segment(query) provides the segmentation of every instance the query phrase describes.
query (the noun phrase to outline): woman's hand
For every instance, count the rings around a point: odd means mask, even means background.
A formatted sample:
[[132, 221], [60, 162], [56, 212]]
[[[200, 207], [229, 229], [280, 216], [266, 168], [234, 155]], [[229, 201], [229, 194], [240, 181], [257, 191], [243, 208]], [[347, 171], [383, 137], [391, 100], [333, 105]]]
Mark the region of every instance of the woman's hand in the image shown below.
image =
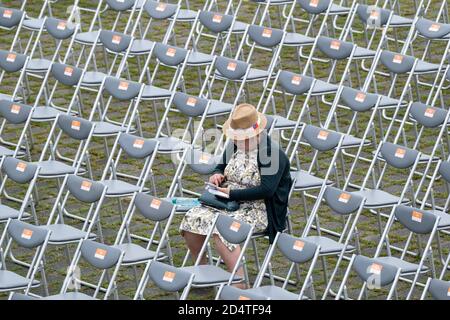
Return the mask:
[[230, 187], [223, 188], [219, 187], [218, 186], [217, 190], [222, 192], [228, 195], [230, 194]]
[[209, 178], [209, 182], [216, 185], [216, 186], [220, 186], [221, 184], [225, 179], [224, 175], [220, 174], [214, 174]]

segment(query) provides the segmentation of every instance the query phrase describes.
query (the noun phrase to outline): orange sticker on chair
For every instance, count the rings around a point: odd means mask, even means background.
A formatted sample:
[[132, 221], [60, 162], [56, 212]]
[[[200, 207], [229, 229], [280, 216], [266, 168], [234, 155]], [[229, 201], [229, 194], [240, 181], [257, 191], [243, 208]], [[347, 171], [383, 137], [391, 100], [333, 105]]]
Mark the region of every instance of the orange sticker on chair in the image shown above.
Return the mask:
[[19, 114], [20, 110], [21, 110], [21, 106], [16, 104], [12, 104], [11, 108], [10, 112], [11, 110], [11, 113], [15, 114]]
[[150, 206], [153, 208], [157, 210], [159, 209], [161, 204], [161, 200], [157, 199], [153, 199]]
[[167, 4], [162, 2], [161, 3], [160, 2], [156, 8], [156, 11], [162, 12], [165, 11]]
[[138, 149], [142, 149], [145, 141], [142, 139], [138, 139], [140, 138], [136, 139], [135, 138], [133, 145], [133, 147]]
[[346, 193], [341, 193], [338, 199], [338, 201], [344, 203], [348, 203], [349, 199], [350, 201], [351, 195], [352, 194]]
[[266, 28], [264, 28], [262, 34], [263, 37], [270, 38], [272, 35], [272, 31], [273, 33], [272, 29]]
[[423, 214], [423, 213], [417, 211], [413, 211], [411, 215], [411, 217], [413, 221], [421, 223], [422, 222]]
[[65, 67], [64, 71], [64, 75], [70, 77], [74, 74], [73, 73], [74, 69], [71, 67]]
[[118, 89], [124, 91], [128, 90], [129, 84], [129, 83], [125, 81], [121, 81], [119, 84]]
[[375, 263], [374, 263], [370, 266], [369, 273], [377, 274], [375, 275], [380, 275], [383, 268], [383, 266], [379, 264]]
[[406, 153], [406, 150], [401, 148], [397, 148], [395, 152], [395, 157], [403, 159]]
[[327, 140], [329, 133], [329, 132], [322, 130], [320, 130], [318, 135], [317, 136], [318, 139], [323, 140]]
[[230, 229], [231, 230], [235, 232], [238, 232], [241, 226], [241, 224], [239, 222], [235, 221], [231, 224]]
[[7, 56], [6, 61], [9, 62], [15, 62], [17, 55], [13, 53], [9, 53]]
[[303, 241], [297, 240], [294, 243], [293, 248], [294, 250], [299, 251], [303, 251], [305, 244]]
[[197, 102], [197, 99], [193, 97], [188, 97], [187, 101], [186, 102], [187, 105], [192, 107], [196, 107], [195, 106]]
[[103, 249], [99, 248], [97, 248], [95, 252], [95, 258], [101, 259], [102, 261], [106, 257], [107, 251]]
[[174, 279], [176, 274], [174, 272], [166, 271], [163, 276], [163, 280], [168, 282], [172, 283]]
[[425, 111], [424, 116], [431, 118], [433, 118], [436, 111], [435, 109], [431, 108], [427, 108]]
[[9, 9], [5, 9], [3, 13], [3, 17], [8, 19], [12, 17], [13, 11]]
[[309, 4], [311, 7], [317, 7], [319, 3], [319, 0], [311, 0]]
[[395, 56], [394, 54], [393, 62], [399, 64], [401, 64], [403, 62], [403, 58], [405, 58], [401, 55], [397, 54]]
[[174, 57], [176, 53], [176, 49], [174, 48], [168, 48], [166, 54], [166, 55], [170, 57]]
[[86, 191], [88, 191], [89, 192], [91, 188], [92, 184], [92, 182], [85, 180], [86, 181], [82, 181], [81, 186], [81, 190]]
[[449, 287], [447, 292], [447, 296], [449, 296], [450, 298], [450, 287]]
[[205, 153], [202, 153], [199, 159], [199, 162], [202, 163], [206, 164], [208, 163], [210, 159], [210, 155]]
[[375, 9], [371, 11], [370, 16], [371, 19], [378, 19], [380, 15], [378, 10], [375, 10]]
[[235, 62], [229, 62], [227, 66], [227, 70], [231, 71], [235, 71], [237, 66], [237, 63]]
[[362, 92], [358, 92], [355, 97], [355, 101], [360, 102], [360, 103], [364, 102], [366, 98], [366, 94]]
[[74, 130], [75, 130], [79, 131], [81, 126], [81, 125], [80, 121], [74, 120], [73, 120], [71, 124], [71, 128]]
[[242, 295], [238, 297], [238, 300], [251, 300], [249, 297], [243, 296]]
[[20, 172], [24, 172], [26, 170], [27, 164], [23, 162], [18, 162], [16, 166], [16, 170]]
[[440, 30], [441, 26], [438, 24], [433, 23], [433, 24], [430, 25], [429, 30], [429, 31], [434, 32], [436, 32]]
[[118, 45], [120, 44], [122, 37], [118, 35], [113, 35], [112, 39], [112, 43]]
[[332, 40], [330, 44], [330, 48], [334, 50], [338, 50], [340, 49], [340, 45], [341, 45], [340, 41], [334, 40]]
[[295, 85], [300, 85], [302, 78], [301, 76], [295, 75], [292, 78], [291, 83]]
[[21, 235], [21, 237], [25, 239], [30, 240], [33, 234], [33, 231], [29, 229], [23, 229], [23, 231]]
[[57, 26], [57, 29], [60, 30], [65, 30], [67, 25], [67, 22], [63, 21], [60, 21]]
[[222, 22], [223, 16], [219, 14], [215, 14], [212, 19], [213, 22], [216, 23], [220, 23]]

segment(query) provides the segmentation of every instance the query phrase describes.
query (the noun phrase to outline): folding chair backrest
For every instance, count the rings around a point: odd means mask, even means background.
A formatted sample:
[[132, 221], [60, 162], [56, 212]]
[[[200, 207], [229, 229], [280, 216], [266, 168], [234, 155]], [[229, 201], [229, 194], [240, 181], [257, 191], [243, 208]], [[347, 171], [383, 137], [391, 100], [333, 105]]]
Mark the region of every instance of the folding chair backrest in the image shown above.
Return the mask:
[[146, 158], [152, 154], [155, 150], [157, 145], [157, 141], [153, 139], [148, 139], [126, 133], [122, 133], [119, 138], [118, 142], [123, 151], [129, 156], [136, 159], [142, 159]]
[[410, 109], [410, 115], [420, 124], [425, 127], [430, 128], [435, 128], [443, 124], [445, 120], [447, 115], [447, 111], [443, 109], [430, 106], [423, 103], [417, 102], [413, 102]]
[[302, 95], [310, 90], [314, 79], [311, 77], [297, 74], [292, 72], [286, 71], [281, 71], [279, 75], [278, 82], [285, 92], [295, 95]]
[[403, 74], [411, 71], [414, 65], [415, 59], [414, 57], [400, 54], [392, 51], [382, 50], [380, 57], [380, 62], [391, 72], [398, 74]]
[[42, 228], [24, 222], [16, 219], [14, 219], [9, 222], [7, 231], [10, 237], [18, 244], [22, 247], [32, 249], [42, 245], [45, 241], [48, 233], [48, 231]]
[[83, 240], [81, 247], [81, 256], [90, 264], [95, 267], [99, 269], [109, 269], [117, 265], [119, 261], [121, 254], [121, 250], [101, 243], [90, 240]]
[[376, 104], [378, 99], [378, 95], [371, 93], [364, 92], [359, 90], [344, 86], [340, 98], [344, 103], [344, 104], [350, 108], [354, 111], [359, 112], [364, 112], [369, 110], [373, 108]]
[[15, 292], [13, 292], [9, 298], [9, 300], [23, 300], [38, 300], [40, 299], [29, 295], [24, 294]]
[[2, 7], [0, 7], [0, 27], [7, 28], [9, 29], [18, 26], [21, 21], [23, 16], [26, 13], [22, 11], [17, 9]]
[[429, 234], [433, 231], [437, 218], [433, 213], [411, 207], [408, 207], [404, 205], [400, 205], [395, 208], [394, 214], [398, 221], [405, 227], [412, 232], [419, 234]]
[[64, 20], [48, 17], [45, 21], [45, 27], [48, 33], [54, 38], [60, 40], [64, 40], [70, 38], [74, 34], [76, 30], [76, 26]]
[[22, 70], [27, 60], [27, 56], [23, 54], [19, 54], [19, 53], [2, 50], [0, 50], [0, 68], [5, 71], [10, 73], [15, 72]]
[[296, 237], [285, 233], [281, 233], [277, 242], [277, 247], [281, 252], [289, 261], [300, 264], [305, 263], [309, 261], [313, 258], [316, 253], [317, 249], [317, 245], [301, 238]]
[[450, 162], [448, 161], [442, 161], [439, 167], [439, 172], [447, 183], [450, 183]]
[[159, 222], [168, 219], [171, 214], [173, 209], [173, 205], [172, 203], [144, 193], [140, 192], [136, 194], [135, 201], [135, 205], [139, 213], [143, 215], [144, 217], [153, 221]]
[[152, 261], [149, 268], [148, 273], [150, 279], [161, 289], [165, 291], [171, 292], [175, 292], [179, 291], [183, 289], [188, 285], [191, 278], [191, 273], [177, 268], [173, 266], [169, 265], [156, 261]]
[[52, 64], [51, 71], [52, 76], [57, 80], [65, 85], [69, 86], [73, 86], [78, 84], [81, 78], [83, 71], [83, 69], [70, 65], [56, 62]]
[[142, 84], [135, 82], [121, 79], [113, 77], [107, 77], [104, 83], [104, 87], [105, 91], [115, 98], [119, 100], [132, 100], [138, 96], [142, 86]]
[[363, 201], [363, 197], [343, 191], [335, 187], [327, 186], [324, 194], [324, 198], [328, 206], [335, 212], [341, 215], [347, 215], [356, 212], [360, 208]]
[[450, 300], [450, 282], [436, 279], [431, 279], [430, 282], [428, 290], [432, 297], [436, 300]]
[[107, 5], [112, 9], [116, 11], [123, 11], [130, 10], [134, 5], [137, 0], [106, 0]]
[[367, 5], [359, 4], [357, 9], [357, 13], [360, 19], [364, 24], [368, 24], [370, 20], [376, 20], [376, 21], [380, 26], [384, 26], [388, 21], [391, 13], [390, 11], [382, 8], [377, 7], [376, 10]]
[[450, 33], [450, 24], [439, 23], [439, 22], [423, 18], [419, 18], [416, 23], [415, 25], [416, 29], [420, 35], [429, 39], [440, 39], [444, 37], [448, 34]]
[[216, 60], [215, 66], [217, 70], [221, 75], [230, 80], [238, 80], [242, 78], [246, 73], [249, 67], [249, 64], [243, 61], [237, 60], [232, 59], [220, 56]]
[[409, 168], [414, 165], [416, 161], [419, 154], [419, 151], [401, 146], [388, 142], [384, 142], [379, 150], [381, 154], [388, 164], [398, 169], [402, 169]]
[[28, 105], [20, 103], [7, 100], [0, 100], [0, 116], [7, 120], [7, 122], [14, 124], [20, 124], [26, 122], [29, 116], [32, 111], [32, 107]]
[[239, 244], [245, 241], [248, 236], [250, 231], [252, 228], [250, 224], [243, 222], [226, 215], [219, 214], [216, 224], [217, 231], [223, 236], [224, 239], [233, 244]]
[[209, 30], [214, 33], [220, 33], [229, 30], [233, 22], [234, 18], [232, 15], [209, 11], [201, 11], [199, 15], [199, 20], [203, 26], [204, 26]]
[[234, 287], [232, 286], [226, 285], [222, 288], [219, 299], [224, 300], [268, 300], [267, 297], [262, 296], [249, 291]]
[[272, 48], [279, 45], [283, 39], [284, 34], [283, 30], [271, 28], [266, 27], [257, 25], [250, 25], [248, 31], [248, 35], [250, 39], [254, 41], [257, 45], [268, 48]]
[[329, 6], [331, 1], [329, 0], [320, 0], [316, 1], [306, 0], [296, 0], [299, 5], [303, 9], [307, 12], [314, 15], [318, 14], [323, 13], [327, 10]]
[[63, 114], [58, 117], [57, 122], [62, 131], [63, 131], [72, 138], [78, 140], [85, 140], [89, 137], [93, 124], [93, 123], [89, 121], [79, 117]]
[[144, 8], [147, 13], [151, 18], [159, 20], [162, 20], [170, 18], [174, 16], [178, 9], [178, 5], [164, 2], [155, 1], [147, 0], [145, 3]]
[[315, 149], [321, 151], [328, 151], [333, 149], [337, 147], [339, 143], [341, 138], [341, 134], [325, 129], [311, 125], [306, 125], [303, 134], [303, 138]]
[[73, 175], [69, 175], [67, 179], [67, 187], [69, 191], [74, 197], [80, 201], [87, 203], [92, 203], [98, 201], [102, 196], [105, 186], [99, 182], [93, 181], [79, 176]]
[[32, 180], [35, 175], [36, 171], [39, 167], [37, 165], [32, 163], [26, 162], [22, 160], [11, 157], [6, 157], [3, 162], [2, 167], [2, 171], [7, 175], [9, 179], [13, 180], [14, 182], [23, 184], [28, 183]]
[[127, 50], [131, 44], [132, 36], [121, 33], [107, 30], [101, 30], [99, 37], [100, 42], [109, 50], [115, 53], [121, 53]]
[[318, 49], [328, 57], [335, 60], [339, 60], [344, 59], [350, 57], [354, 47], [354, 43], [347, 42], [323, 36], [320, 36], [317, 41], [317, 45]]
[[369, 258], [361, 255], [357, 255], [352, 266], [355, 271], [362, 281], [367, 282], [372, 279], [376, 279], [375, 283], [380, 287], [384, 287], [392, 284], [396, 277], [397, 271], [398, 273], [398, 268], [396, 267], [380, 261], [376, 259]]
[[208, 153], [203, 152], [197, 149], [189, 148], [186, 151], [185, 161], [188, 165], [195, 173], [203, 175], [211, 174], [215, 170], [217, 163], [216, 158]]
[[194, 117], [201, 116], [207, 108], [208, 103], [208, 99], [198, 97], [189, 95], [181, 92], [175, 92], [173, 99], [173, 103], [180, 112], [189, 117]]
[[169, 66], [177, 66], [183, 63], [186, 59], [189, 50], [182, 48], [161, 43], [156, 43], [153, 51], [157, 59], [162, 63]]

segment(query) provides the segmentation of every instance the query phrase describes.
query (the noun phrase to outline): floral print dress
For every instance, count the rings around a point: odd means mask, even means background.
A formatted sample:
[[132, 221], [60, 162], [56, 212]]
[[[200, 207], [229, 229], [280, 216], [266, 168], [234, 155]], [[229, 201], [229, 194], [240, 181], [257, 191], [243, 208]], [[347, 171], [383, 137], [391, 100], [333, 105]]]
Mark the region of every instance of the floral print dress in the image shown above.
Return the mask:
[[[224, 214], [233, 216], [235, 219], [254, 225], [254, 232], [260, 232], [265, 230], [267, 226], [267, 214], [264, 200], [258, 200], [256, 201], [244, 201], [240, 203], [240, 207], [237, 211], [231, 212], [226, 211], [204, 206], [198, 206], [191, 209], [187, 212], [180, 226], [181, 232], [186, 231], [197, 234], [206, 235], [210, 229], [214, 219], [217, 214]], [[232, 189], [238, 189], [254, 187], [260, 185], [261, 179], [257, 162], [257, 149], [247, 152], [238, 149], [231, 158], [225, 169], [224, 174], [226, 180], [223, 185], [228, 186]], [[216, 230], [212, 233], [217, 234], [231, 252], [237, 246], [227, 242]]]

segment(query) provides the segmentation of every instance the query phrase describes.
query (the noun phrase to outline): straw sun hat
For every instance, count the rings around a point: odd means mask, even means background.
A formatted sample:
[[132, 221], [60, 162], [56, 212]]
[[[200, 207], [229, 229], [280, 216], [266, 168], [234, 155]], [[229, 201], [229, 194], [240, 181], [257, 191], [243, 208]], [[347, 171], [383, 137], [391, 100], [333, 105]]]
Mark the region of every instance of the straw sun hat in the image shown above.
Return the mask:
[[226, 136], [231, 139], [236, 140], [245, 140], [256, 136], [264, 130], [267, 124], [267, 118], [263, 114], [259, 113], [253, 105], [249, 104], [239, 104], [235, 109], [228, 120], [224, 123], [223, 127], [223, 131]]

